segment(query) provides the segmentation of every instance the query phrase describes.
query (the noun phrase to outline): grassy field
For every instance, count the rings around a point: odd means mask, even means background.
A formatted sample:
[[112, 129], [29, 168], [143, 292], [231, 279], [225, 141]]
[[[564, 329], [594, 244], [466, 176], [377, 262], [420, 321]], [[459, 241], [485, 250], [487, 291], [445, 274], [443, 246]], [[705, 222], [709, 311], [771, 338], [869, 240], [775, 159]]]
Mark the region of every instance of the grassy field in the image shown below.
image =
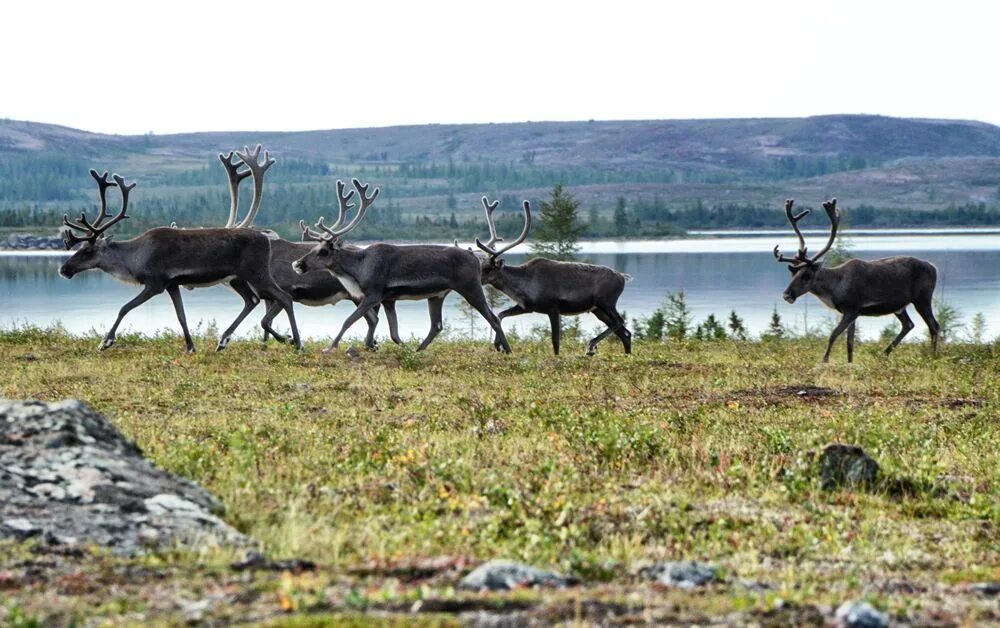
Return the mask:
[[[863, 598], [901, 619], [963, 623], [1000, 621], [1000, 601], [971, 590], [970, 583], [1000, 580], [1000, 356], [994, 346], [952, 345], [933, 356], [923, 344], [906, 344], [888, 360], [868, 343], [848, 366], [840, 346], [830, 365], [819, 365], [822, 343], [810, 341], [639, 344], [630, 358], [609, 341], [596, 358], [584, 358], [582, 345], [564, 344], [564, 357], [552, 357], [547, 342], [515, 342], [513, 357], [492, 353], [487, 343], [439, 342], [420, 355], [409, 348], [385, 347], [376, 352], [322, 354], [317, 342], [298, 355], [287, 347], [239, 341], [218, 355], [210, 339], [198, 339], [200, 354], [184, 355], [180, 338], [120, 338], [117, 347], [98, 354], [96, 338], [72, 338], [50, 330], [0, 332], [0, 398], [84, 399], [109, 417], [161, 467], [204, 484], [227, 504], [226, 521], [259, 540], [269, 557], [311, 559], [321, 567], [305, 574], [232, 572], [227, 551], [181, 552], [126, 561], [101, 555], [47, 557], [21, 546], [0, 545], [0, 623], [99, 618], [123, 622], [180, 622], [193, 617], [310, 625], [331, 620], [448, 623], [471, 611], [515, 613], [524, 620], [803, 623], [822, 621], [845, 599]], [[509, 557], [576, 577], [582, 585], [566, 590], [487, 594], [455, 592], [458, 577], [483, 560]], [[881, 463], [883, 481], [871, 492], [823, 491], [812, 454], [833, 441], [859, 445]], [[664, 590], [643, 580], [636, 571], [654, 560], [710, 561], [720, 567], [723, 583], [690, 591]]]

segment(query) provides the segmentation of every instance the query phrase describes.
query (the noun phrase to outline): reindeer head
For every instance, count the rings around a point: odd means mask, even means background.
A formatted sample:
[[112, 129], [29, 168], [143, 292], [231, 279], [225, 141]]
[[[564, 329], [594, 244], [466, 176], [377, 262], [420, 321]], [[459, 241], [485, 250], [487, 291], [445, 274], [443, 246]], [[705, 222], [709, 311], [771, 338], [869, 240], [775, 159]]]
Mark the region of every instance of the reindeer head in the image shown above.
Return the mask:
[[487, 197], [483, 196], [482, 201], [486, 214], [490, 237], [487, 243], [483, 243], [477, 238], [476, 245], [488, 255], [481, 259], [481, 283], [496, 286], [499, 280], [501, 270], [504, 266], [504, 260], [499, 258], [502, 254], [523, 242], [526, 238], [530, 229], [531, 222], [530, 205], [526, 199], [523, 203], [523, 209], [525, 222], [522, 232], [515, 241], [499, 249], [494, 248], [496, 243], [504, 240], [497, 235], [493, 214], [499, 204], [499, 200], [489, 204]]
[[347, 211], [354, 206], [350, 201], [354, 194], [353, 190], [344, 195], [345, 184], [341, 181], [336, 182], [339, 201], [339, 214], [338, 219], [331, 228], [324, 224], [324, 218], [320, 217], [315, 226], [315, 230], [307, 226], [304, 221], [300, 221], [303, 241], [312, 241], [317, 242], [316, 246], [307, 254], [291, 264], [296, 273], [301, 274], [315, 270], [326, 270], [333, 272], [340, 267], [342, 254], [345, 247], [342, 237], [355, 228], [360, 222], [379, 194], [379, 188], [375, 188], [371, 195], [367, 194], [370, 185], [362, 183], [357, 179], [352, 179], [352, 183], [359, 194], [361, 205], [357, 213], [350, 223], [342, 227]]
[[792, 279], [782, 296], [789, 303], [794, 303], [796, 299], [811, 291], [817, 275], [822, 266], [822, 258], [831, 248], [835, 240], [839, 226], [840, 214], [836, 206], [838, 199], [834, 198], [822, 204], [829, 218], [831, 225], [831, 232], [826, 246], [818, 253], [811, 257], [807, 256], [807, 251], [804, 238], [797, 224], [804, 217], [809, 214], [811, 210], [807, 209], [795, 215], [792, 210], [794, 201], [790, 199], [786, 200], [785, 207], [786, 216], [797, 236], [799, 244], [799, 248], [795, 256], [790, 258], [780, 254], [779, 247], [775, 246], [773, 253], [777, 261], [788, 264], [789, 270], [792, 274]]
[[[72, 278], [76, 273], [98, 267], [108, 252], [111, 236], [104, 234], [110, 227], [126, 218], [129, 192], [135, 187], [135, 183], [127, 185], [122, 177], [117, 174], [113, 175], [114, 183], [107, 181], [108, 173], [99, 174], [91, 168], [90, 173], [99, 186], [100, 212], [93, 224], [89, 222], [85, 213], [81, 213], [79, 222], [70, 221], [68, 215], [64, 215], [62, 233], [66, 249], [70, 250], [74, 245], [81, 244], [80, 248], [60, 267], [59, 273], [66, 278]], [[113, 217], [107, 214], [106, 199], [106, 189], [115, 185], [120, 189], [122, 200], [119, 212]]]

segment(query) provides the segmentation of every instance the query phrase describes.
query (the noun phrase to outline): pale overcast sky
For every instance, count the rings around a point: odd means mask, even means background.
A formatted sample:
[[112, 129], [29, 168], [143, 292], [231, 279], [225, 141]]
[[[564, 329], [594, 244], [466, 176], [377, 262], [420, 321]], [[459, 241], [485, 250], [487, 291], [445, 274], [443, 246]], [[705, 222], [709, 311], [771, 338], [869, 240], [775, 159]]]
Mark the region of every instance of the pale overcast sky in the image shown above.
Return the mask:
[[871, 113], [897, 116], [974, 119], [1000, 124], [1000, 1], [845, 1], [549, 2], [543, 1], [456, 2], [367, 0], [363, 2], [232, 1], [228, 2], [6, 2], [0, 10], [0, 117], [46, 122], [108, 133], [163, 133], [218, 130], [299, 130], [411, 124], [561, 120], [801, 116], [832, 113]]

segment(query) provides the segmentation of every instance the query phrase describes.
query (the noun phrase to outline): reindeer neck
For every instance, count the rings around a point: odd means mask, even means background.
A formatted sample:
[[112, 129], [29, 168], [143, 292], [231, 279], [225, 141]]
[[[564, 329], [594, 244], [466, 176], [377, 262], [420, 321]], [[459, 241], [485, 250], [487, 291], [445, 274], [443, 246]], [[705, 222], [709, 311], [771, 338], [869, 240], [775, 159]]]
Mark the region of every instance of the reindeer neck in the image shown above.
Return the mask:
[[145, 265], [144, 258], [142, 254], [143, 244], [133, 239], [120, 242], [113, 241], [106, 244], [104, 251], [98, 260], [97, 267], [107, 273], [124, 282], [133, 283], [139, 281], [138, 277]]
[[493, 277], [492, 285], [518, 303], [523, 303], [528, 295], [525, 293], [524, 288], [530, 284], [529, 280], [532, 271], [523, 265], [504, 265]]
[[836, 303], [839, 301], [838, 296], [838, 290], [842, 274], [841, 270], [837, 268], [830, 268], [820, 267], [817, 271], [810, 292], [830, 307], [837, 309]]

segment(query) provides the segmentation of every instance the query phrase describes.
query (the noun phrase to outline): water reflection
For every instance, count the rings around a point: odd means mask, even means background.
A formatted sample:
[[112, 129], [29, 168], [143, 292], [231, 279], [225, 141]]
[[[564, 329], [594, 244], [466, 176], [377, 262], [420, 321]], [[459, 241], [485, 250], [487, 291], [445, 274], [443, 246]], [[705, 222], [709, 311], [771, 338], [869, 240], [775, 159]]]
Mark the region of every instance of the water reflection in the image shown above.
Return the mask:
[[[789, 306], [779, 298], [790, 277], [784, 266], [774, 262], [769, 250], [777, 243], [791, 250], [796, 243], [784, 236], [619, 243], [586, 243], [584, 255], [592, 262], [611, 266], [632, 276], [619, 304], [629, 319], [647, 316], [662, 303], [665, 293], [683, 289], [697, 321], [712, 313], [723, 319], [734, 309], [755, 334], [766, 328], [774, 306], [788, 325], [800, 330], [822, 324], [832, 315], [811, 297]], [[92, 270], [67, 281], [56, 274], [63, 255], [0, 255], [0, 326], [28, 323], [46, 326], [60, 321], [72, 333], [103, 332], [111, 325], [120, 306], [137, 294], [138, 288], [118, 283], [105, 274]], [[990, 334], [1000, 332], [1000, 235], [976, 233], [970, 235], [900, 236], [860, 236], [852, 238], [855, 254], [870, 259], [909, 250], [935, 264], [939, 270], [938, 296], [959, 309], [967, 321], [976, 311], [985, 314]], [[183, 293], [191, 327], [215, 322], [222, 328], [238, 314], [242, 300], [223, 286]], [[129, 314], [121, 331], [154, 332], [165, 328], [180, 333], [169, 298], [162, 294]], [[321, 308], [295, 307], [301, 330], [306, 338], [326, 338], [333, 335], [354, 306], [344, 303]], [[423, 302], [401, 302], [398, 307], [403, 337], [424, 335], [428, 326], [426, 306]], [[445, 322], [454, 333], [468, 333], [469, 322], [458, 309], [460, 298], [452, 294], [446, 302]], [[544, 316], [527, 316], [509, 321], [511, 327], [523, 330], [535, 325], [548, 325]], [[890, 317], [861, 323], [863, 336], [870, 337], [895, 320]], [[262, 307], [240, 328], [240, 335], [257, 334]], [[597, 320], [588, 314], [580, 319], [587, 329], [599, 328]], [[486, 336], [486, 324], [477, 319], [474, 327], [481, 338]], [[525, 256], [508, 254], [509, 263], [521, 263]], [[364, 333], [363, 323], [352, 328], [353, 338]], [[383, 321], [379, 329], [380, 338], [388, 335]]]

